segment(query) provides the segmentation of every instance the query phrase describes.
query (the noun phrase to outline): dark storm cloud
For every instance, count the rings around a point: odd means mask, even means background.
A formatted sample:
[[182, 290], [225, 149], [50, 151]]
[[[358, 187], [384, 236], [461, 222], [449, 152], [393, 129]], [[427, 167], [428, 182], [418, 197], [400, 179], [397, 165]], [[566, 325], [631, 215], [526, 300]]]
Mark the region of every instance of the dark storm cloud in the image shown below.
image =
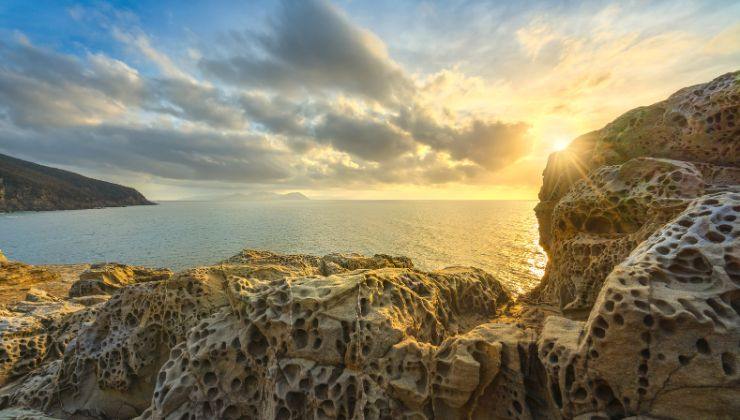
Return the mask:
[[326, 1], [320, 0], [284, 1], [281, 5], [279, 15], [272, 24], [268, 33], [254, 36], [237, 35], [238, 42], [247, 42], [237, 51], [227, 51], [225, 58], [206, 58], [201, 61], [201, 69], [225, 82], [241, 86], [285, 90], [307, 89], [312, 90], [340, 90], [383, 101], [405, 97], [413, 87], [413, 83], [386, 54], [383, 44], [370, 33], [359, 28]]
[[455, 141], [441, 148], [450, 151], [452, 157], [456, 159], [468, 159], [491, 171], [497, 170], [512, 163], [527, 154], [531, 151], [532, 143], [527, 136], [528, 125], [523, 123], [509, 124], [498, 122], [488, 122], [476, 120], [467, 127], [456, 132]]
[[[329, 144], [335, 149], [367, 161], [379, 162], [398, 161], [398, 156], [415, 151], [417, 143], [430, 146], [433, 150], [447, 152], [454, 160], [468, 160], [490, 171], [496, 171], [528, 154], [532, 147], [532, 138], [527, 135], [529, 125], [522, 123], [507, 123], [474, 119], [459, 127], [442, 124], [430, 117], [425, 109], [418, 107], [403, 107], [397, 114], [385, 119], [371, 113], [359, 116], [340, 112], [323, 103], [301, 105], [279, 98], [270, 99], [260, 95], [243, 95], [241, 103], [248, 116], [271, 132], [288, 136], [288, 143], [304, 151], [307, 141]], [[314, 124], [303, 120], [318, 119]]]

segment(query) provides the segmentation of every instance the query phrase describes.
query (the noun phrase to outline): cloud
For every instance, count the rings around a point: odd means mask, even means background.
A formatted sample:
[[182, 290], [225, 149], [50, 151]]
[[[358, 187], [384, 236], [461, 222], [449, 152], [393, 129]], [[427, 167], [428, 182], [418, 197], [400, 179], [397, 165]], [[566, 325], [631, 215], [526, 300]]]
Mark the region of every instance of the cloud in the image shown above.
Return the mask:
[[264, 138], [257, 136], [230, 134], [218, 134], [211, 131], [179, 131], [174, 129], [109, 125], [100, 125], [92, 127], [70, 127], [56, 129], [52, 137], [45, 133], [0, 129], [2, 148], [26, 156], [30, 156], [50, 163], [92, 168], [111, 168], [149, 174], [154, 176], [178, 180], [239, 182], [244, 183], [278, 183], [290, 177], [290, 156], [284, 152], [271, 148]]
[[435, 150], [448, 152], [454, 160], [468, 160], [477, 164], [490, 171], [495, 171], [504, 167], [527, 155], [531, 150], [533, 143], [531, 138], [527, 133], [529, 126], [524, 123], [505, 123], [497, 121], [488, 121], [475, 118], [461, 126], [455, 126], [440, 124], [425, 108], [413, 107], [401, 110], [395, 122], [410, 133], [419, 142], [430, 146]]
[[226, 58], [204, 58], [199, 65], [205, 72], [225, 82], [244, 87], [269, 88], [284, 91], [343, 91], [382, 101], [406, 97], [413, 88], [413, 83], [388, 56], [384, 44], [372, 33], [356, 26], [342, 13], [324, 0], [311, 0], [292, 2], [285, 0], [281, 4], [279, 13], [266, 34], [244, 36], [236, 35], [238, 42], [247, 42], [236, 51], [226, 51]]
[[10, 45], [0, 41], [0, 106], [15, 123], [24, 127], [37, 127], [87, 125], [125, 113], [127, 104], [137, 101], [142, 91], [143, 83], [136, 71], [122, 62], [98, 55], [89, 55], [85, 66], [79, 59], [37, 48], [29, 43], [23, 41]]
[[263, 94], [251, 93], [243, 93], [239, 99], [238, 102], [243, 110], [253, 121], [272, 133], [296, 136], [302, 136], [308, 134], [302, 120], [314, 114], [310, 105], [303, 106], [281, 98], [281, 97], [269, 97]]
[[[143, 74], [129, 65], [102, 53], [88, 53], [82, 58], [34, 46], [27, 40], [0, 46], [0, 98], [5, 117], [3, 149], [57, 164], [96, 168], [104, 167], [174, 180], [325, 186], [388, 184], [435, 184], [453, 182], [474, 182], [520, 158], [529, 149], [524, 124], [508, 124], [477, 117], [459, 118], [443, 109], [446, 119], [431, 116], [438, 110], [432, 90], [423, 88], [388, 56], [384, 44], [371, 33], [355, 25], [334, 6], [319, 0], [282, 4], [268, 31], [260, 35], [232, 35], [247, 42], [240, 48], [229, 48], [225, 59], [206, 54], [204, 58], [196, 57], [203, 72], [182, 67], [182, 62], [153, 46], [157, 44], [137, 28], [122, 29], [113, 22], [106, 22], [114, 37], [140, 58], [154, 64], [155, 74]], [[445, 90], [460, 90], [456, 84]]]
[[175, 116], [184, 120], [205, 123], [215, 128], [238, 130], [244, 128], [247, 122], [243, 112], [238, 106], [236, 102], [218, 89], [185, 79], [154, 79], [149, 81], [150, 93], [148, 108]]
[[346, 115], [330, 113], [324, 119], [315, 129], [315, 134], [317, 139], [328, 142], [337, 150], [344, 151], [366, 160], [377, 161], [385, 161], [409, 152], [415, 149], [413, 141], [406, 133], [394, 126], [385, 122], [364, 118], [355, 118]]
[[115, 26], [112, 31], [115, 38], [124, 43], [139, 50], [144, 56], [157, 65], [158, 68], [162, 71], [165, 76], [175, 79], [180, 79], [194, 82], [193, 78], [174, 63], [168, 55], [162, 53], [151, 45], [149, 38], [144, 34], [134, 34], [128, 33]]
[[186, 121], [201, 122], [218, 128], [239, 129], [245, 126], [246, 120], [241, 109], [218, 89], [184, 78], [144, 78], [135, 70], [124, 63], [101, 54], [88, 54], [85, 60], [47, 50], [23, 42], [10, 45], [0, 42], [0, 108], [3, 104], [12, 120], [20, 126], [41, 128], [48, 127], [98, 124], [137, 109], [172, 115]]

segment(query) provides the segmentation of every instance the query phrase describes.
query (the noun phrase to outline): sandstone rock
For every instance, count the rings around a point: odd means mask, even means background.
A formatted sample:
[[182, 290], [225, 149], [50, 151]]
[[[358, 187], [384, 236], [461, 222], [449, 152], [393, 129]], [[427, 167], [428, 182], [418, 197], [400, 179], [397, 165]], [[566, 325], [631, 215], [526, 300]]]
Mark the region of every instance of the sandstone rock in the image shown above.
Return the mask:
[[664, 159], [636, 158], [619, 165], [606, 166], [593, 171], [587, 179], [575, 183], [554, 207], [550, 217], [550, 241], [557, 246], [550, 250], [550, 261], [546, 278], [534, 293], [547, 301], [558, 302], [570, 316], [587, 316], [605, 278], [616, 264], [620, 262], [643, 240], [686, 207], [691, 200], [709, 191], [728, 190], [740, 190], [740, 170]]
[[59, 280], [58, 274], [43, 267], [34, 266], [17, 262], [5, 262], [0, 264], [0, 286], [5, 286], [32, 285], [36, 283], [40, 283]]
[[12, 409], [8, 409], [0, 410], [0, 420], [57, 420], [53, 418], [48, 416], [47, 417], [44, 413], [34, 410], [10, 408]]
[[33, 288], [29, 289], [26, 295], [25, 300], [31, 302], [55, 302], [61, 300], [56, 297], [51, 295], [44, 290]]
[[598, 409], [613, 418], [631, 415], [648, 415], [660, 418], [733, 418], [740, 410], [740, 374], [738, 370], [740, 323], [740, 194], [720, 193], [700, 197], [676, 218], [652, 235], [609, 275], [586, 323], [550, 317], [539, 340], [540, 357], [548, 370], [551, 391], [564, 417], [569, 418]]
[[156, 372], [165, 360], [171, 348], [184, 339], [186, 333], [201, 319], [227, 304], [222, 275], [216, 271], [198, 269], [183, 273], [168, 280], [139, 283], [123, 288], [99, 308], [95, 320], [77, 335], [73, 346], [68, 347], [59, 367], [59, 372], [42, 405], [36, 408], [51, 409], [51, 414], [62, 414], [56, 407], [64, 407], [65, 413], [101, 413], [106, 416], [130, 418], [140, 413], [149, 405]]
[[587, 317], [606, 275], [640, 243], [663, 224], [683, 210], [692, 199], [708, 193], [740, 190], [740, 170], [738, 166], [740, 128], [735, 123], [740, 105], [740, 71], [722, 76], [709, 83], [681, 90], [665, 101], [628, 112], [601, 130], [579, 137], [565, 151], [553, 154], [548, 162], [536, 211], [540, 226], [540, 240], [549, 257], [545, 277], [531, 297], [541, 301], [557, 303], [572, 316]]
[[40, 321], [32, 317], [4, 316], [0, 318], [0, 364], [0, 387], [10, 379], [26, 373], [38, 366], [42, 358], [42, 354], [45, 353], [46, 339], [45, 329]]
[[[477, 269], [454, 268], [426, 274], [412, 269], [409, 259], [384, 256], [332, 255], [320, 258], [307, 256], [281, 256], [269, 253], [245, 252], [217, 266], [186, 271], [168, 280], [133, 284], [114, 294], [66, 347], [63, 357], [40, 366], [36, 371], [0, 390], [4, 405], [38, 408], [63, 417], [88, 413], [126, 419], [144, 412], [144, 418], [189, 413], [202, 417], [244, 415], [262, 417], [264, 413], [302, 415], [386, 415], [396, 411], [426, 415], [434, 412], [461, 419], [487, 405], [477, 401], [496, 387], [511, 387], [519, 393], [501, 393], [509, 410], [528, 412], [524, 379], [519, 373], [519, 346], [534, 346], [534, 334], [509, 325], [486, 324], [509, 300], [507, 292], [489, 275]], [[289, 274], [275, 281], [276, 272]]]
[[267, 251], [246, 249], [240, 253], [220, 263], [232, 268], [232, 274], [248, 277], [256, 277], [267, 280], [278, 280], [288, 276], [294, 277], [298, 276], [327, 275], [361, 269], [372, 269], [396, 267], [401, 268], [413, 268], [412, 262], [406, 257], [397, 257], [381, 254], [370, 257], [357, 254], [331, 254], [321, 257], [306, 255], [283, 255]]
[[325, 276], [303, 277], [264, 282], [232, 277], [229, 282], [230, 308], [204, 320], [188, 334], [187, 340], [174, 348], [158, 376], [152, 405], [143, 418], [179, 417], [188, 414], [201, 418], [337, 418], [382, 418], [395, 413], [422, 416], [436, 411], [450, 418], [464, 418], [478, 407], [476, 400], [496, 376], [500, 367], [501, 344], [485, 342], [496, 335], [483, 330], [470, 330], [494, 316], [508, 297], [498, 282], [479, 270], [454, 269], [425, 274], [404, 268], [387, 268]]
[[0, 386], [17, 377], [27, 373], [38, 367], [45, 359], [58, 357], [63, 353], [68, 342], [76, 336], [80, 327], [95, 316], [95, 310], [91, 309], [84, 311], [82, 306], [64, 302], [48, 301], [44, 302], [35, 302], [23, 301], [9, 306], [10, 312], [0, 317]]
[[[0, 263], [0, 314], [5, 314], [6, 309], [8, 316], [12, 316], [14, 311], [24, 311], [20, 307], [45, 302], [55, 302], [63, 300], [68, 294], [69, 289], [72, 283], [77, 280], [80, 273], [87, 265], [34, 266], [18, 262]], [[13, 306], [13, 312], [8, 308]]]
[[87, 270], [80, 274], [79, 280], [73, 283], [69, 291], [69, 297], [76, 297], [94, 295], [101, 295], [110, 294], [122, 287], [132, 284], [142, 282], [165, 280], [172, 276], [172, 270], [160, 268], [156, 269], [126, 265], [115, 263], [105, 263], [103, 264], [94, 264]]
[[4, 254], [3, 253], [1, 249], [0, 252], [0, 264], [8, 262], [8, 260]]
[[68, 299], [69, 302], [85, 306], [93, 306], [102, 303], [106, 302], [110, 299], [110, 295], [87, 295], [89, 296], [73, 297]]

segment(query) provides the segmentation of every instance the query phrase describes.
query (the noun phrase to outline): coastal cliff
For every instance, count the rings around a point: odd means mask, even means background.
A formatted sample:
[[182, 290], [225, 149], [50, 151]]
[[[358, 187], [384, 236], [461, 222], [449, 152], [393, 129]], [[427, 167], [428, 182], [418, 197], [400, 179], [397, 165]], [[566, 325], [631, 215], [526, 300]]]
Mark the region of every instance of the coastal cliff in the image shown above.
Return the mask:
[[0, 414], [73, 418], [207, 419], [400, 418], [487, 419], [734, 418], [740, 410], [740, 240], [740, 173], [737, 148], [740, 141], [740, 72], [680, 91], [661, 103], [628, 112], [604, 128], [576, 139], [568, 149], [552, 156], [545, 171], [537, 214], [540, 221], [541, 241], [550, 258], [543, 283], [531, 293], [516, 299], [491, 275], [474, 268], [454, 267], [432, 272], [420, 271], [405, 257], [330, 254], [322, 257], [247, 250], [218, 264], [179, 272], [111, 264], [78, 267], [76, 272], [0, 260], [0, 297], [27, 283], [28, 293], [18, 303], [8, 298], [0, 313]]
[[[584, 135], [574, 140], [566, 150], [551, 155], [545, 170], [536, 211], [540, 229], [540, 241], [548, 256], [546, 275], [532, 297], [557, 305], [574, 316], [588, 316], [608, 274], [642, 242], [685, 209], [689, 203], [703, 196], [719, 192], [738, 192], [740, 183], [740, 71], [723, 75], [707, 83], [681, 89], [664, 101], [629, 111], [602, 129]], [[717, 232], [732, 238], [733, 232]]]
[[82, 176], [78, 174], [26, 161], [0, 154], [0, 212], [86, 209], [104, 207], [115, 207], [135, 205], [149, 205], [153, 204], [135, 189]]

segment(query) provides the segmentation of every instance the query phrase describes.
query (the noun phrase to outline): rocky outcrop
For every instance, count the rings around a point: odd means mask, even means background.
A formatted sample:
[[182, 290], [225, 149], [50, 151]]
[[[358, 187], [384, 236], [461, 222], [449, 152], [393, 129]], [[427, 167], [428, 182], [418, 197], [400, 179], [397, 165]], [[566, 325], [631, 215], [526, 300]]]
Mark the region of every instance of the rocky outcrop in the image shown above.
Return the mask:
[[104, 207], [113, 207], [135, 205], [154, 205], [135, 189], [90, 178], [74, 173], [26, 161], [0, 154], [0, 212], [84, 209]]
[[[514, 355], [517, 342], [534, 343], [534, 335], [509, 326], [486, 325], [509, 300], [507, 292], [489, 275], [477, 269], [452, 268], [428, 274], [412, 269], [409, 259], [384, 256], [332, 255], [324, 257], [284, 256], [263, 252], [246, 251], [216, 266], [183, 272], [170, 279], [140, 283], [123, 288], [106, 303], [96, 308], [95, 319], [80, 332], [61, 358], [0, 391], [6, 405], [41, 409], [58, 416], [97, 414], [110, 417], [130, 417], [143, 413], [146, 418], [160, 418], [192, 413], [203, 418], [262, 417], [262, 413], [299, 418], [309, 415], [378, 417], [400, 412], [423, 414], [437, 412], [462, 417], [478, 408], [476, 401], [493, 384], [502, 365], [502, 344], [488, 342], [493, 336], [510, 343], [506, 351]], [[476, 374], [482, 368], [487, 372], [482, 378]], [[526, 393], [519, 393], [522, 408]]]
[[740, 338], [740, 227], [740, 194], [720, 193], [705, 196], [696, 200], [682, 213], [648, 238], [611, 272], [605, 281], [587, 322], [578, 322], [554, 316], [548, 319], [539, 341], [540, 358], [547, 368], [552, 392], [556, 394], [564, 417], [570, 418], [585, 412], [597, 411], [606, 416], [619, 418], [629, 415], [648, 414], [657, 418], [734, 418], [740, 410], [740, 382], [738, 342]]
[[5, 261], [0, 261], [0, 285], [5, 286], [15, 286], [23, 284], [30, 284], [51, 281], [59, 279], [59, 274], [53, 271], [43, 267], [39, 267], [18, 262]]
[[44, 413], [35, 410], [21, 409], [12, 408], [8, 409], [0, 410], [0, 419], [15, 420], [55, 420], [54, 418], [46, 416]]
[[169, 279], [172, 275], [172, 271], [168, 269], [152, 269], [144, 267], [131, 266], [115, 263], [94, 264], [79, 276], [79, 280], [73, 283], [69, 291], [69, 297], [76, 297], [98, 295], [108, 295], [125, 286], [141, 282], [157, 281]]
[[[738, 73], [681, 91], [662, 103], [632, 111], [603, 129], [577, 139], [568, 150], [549, 159], [537, 212], [541, 223], [542, 241], [550, 257], [545, 278], [536, 290], [514, 302], [499, 282], [480, 269], [457, 267], [431, 272], [417, 271], [406, 257], [333, 254], [322, 257], [246, 250], [218, 264], [176, 273], [114, 264], [92, 265], [63, 297], [30, 287], [23, 301], [7, 305], [0, 316], [0, 412], [80, 419], [119, 418], [160, 419], [260, 418], [557, 419], [662, 419], [735, 418], [740, 410], [740, 218], [740, 178], [737, 151], [740, 135], [734, 124], [740, 104]], [[18, 263], [0, 263], [1, 267], [44, 273]]]
[[205, 320], [188, 334], [187, 340], [172, 350], [169, 360], [159, 374], [152, 407], [143, 418], [179, 417], [190, 413], [205, 418], [338, 418], [385, 418], [393, 414], [418, 415], [428, 412], [451, 418], [463, 418], [477, 408], [477, 399], [495, 377], [500, 365], [500, 345], [487, 339], [497, 336], [492, 329], [474, 328], [494, 317], [508, 297], [497, 281], [477, 270], [450, 269], [432, 273], [422, 273], [403, 268], [387, 268], [263, 283], [235, 278], [229, 282], [230, 309]]
[[588, 315], [606, 277], [635, 247], [669, 220], [685, 209], [691, 200], [706, 194], [723, 191], [739, 191], [740, 121], [740, 72], [727, 74], [705, 84], [682, 89], [663, 102], [629, 111], [602, 129], [577, 138], [566, 150], [552, 155], [545, 170], [539, 203], [536, 210], [540, 226], [540, 240], [549, 257], [544, 279], [531, 297], [558, 305], [571, 316], [584, 318]]

